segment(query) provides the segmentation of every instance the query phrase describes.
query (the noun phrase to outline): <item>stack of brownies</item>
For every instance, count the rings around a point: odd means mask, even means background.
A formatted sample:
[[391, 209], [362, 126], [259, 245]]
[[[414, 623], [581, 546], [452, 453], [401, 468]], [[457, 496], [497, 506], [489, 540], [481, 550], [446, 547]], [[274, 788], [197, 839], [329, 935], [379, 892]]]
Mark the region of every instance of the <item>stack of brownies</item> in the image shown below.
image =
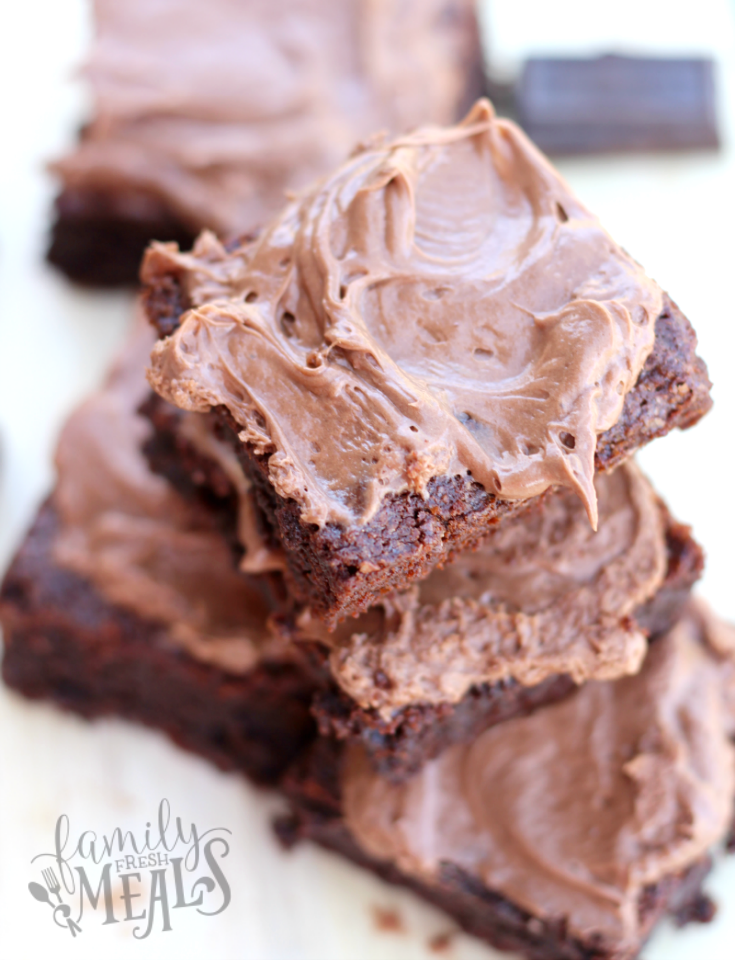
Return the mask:
[[729, 832], [735, 796], [735, 632], [689, 596], [704, 559], [688, 528], [675, 520], [630, 457], [650, 439], [695, 424], [710, 406], [709, 383], [690, 324], [671, 300], [611, 238], [523, 134], [481, 99], [457, 127], [425, 126], [396, 139], [374, 138], [329, 175], [296, 195], [255, 237], [224, 244], [206, 231], [187, 254], [174, 243], [154, 243], [141, 266], [144, 292], [131, 339], [103, 389], [72, 416], [59, 442], [57, 485], [5, 578], [0, 604], [5, 632], [4, 680], [28, 696], [48, 697], [87, 716], [114, 712], [162, 727], [179, 743], [286, 792], [293, 811], [277, 825], [284, 843], [308, 837], [437, 903], [473, 934], [531, 958], [634, 958], [659, 916], [708, 920], [713, 908], [701, 890], [711, 851]]

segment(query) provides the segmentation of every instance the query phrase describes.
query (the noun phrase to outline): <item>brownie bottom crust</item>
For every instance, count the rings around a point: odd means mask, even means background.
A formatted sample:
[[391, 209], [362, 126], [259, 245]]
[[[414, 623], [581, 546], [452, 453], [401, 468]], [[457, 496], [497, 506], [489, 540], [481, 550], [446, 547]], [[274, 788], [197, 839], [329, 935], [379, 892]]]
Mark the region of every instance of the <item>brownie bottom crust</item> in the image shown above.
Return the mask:
[[572, 936], [563, 920], [547, 920], [530, 914], [455, 864], [444, 862], [436, 879], [430, 883], [403, 872], [392, 863], [369, 856], [359, 845], [342, 818], [339, 781], [340, 749], [333, 741], [320, 739], [298, 759], [285, 776], [282, 787], [291, 805], [291, 812], [277, 819], [274, 826], [279, 839], [288, 848], [303, 840], [310, 840], [348, 859], [391, 883], [406, 887], [450, 915], [462, 929], [501, 950], [515, 952], [530, 960], [634, 960], [654, 926], [665, 915], [671, 915], [680, 926], [689, 922], [710, 922], [717, 908], [703, 891], [702, 885], [711, 867], [711, 858], [704, 857], [688, 868], [644, 889], [638, 905], [644, 937], [636, 950], [623, 954], [591, 939], [586, 942]]
[[4, 635], [3, 678], [7, 685], [29, 698], [49, 700], [86, 718], [115, 715], [161, 729], [179, 745], [204, 757], [222, 769], [241, 770], [257, 783], [273, 784], [314, 734], [314, 722], [309, 711], [313, 684], [293, 662], [264, 662], [244, 675], [229, 673], [193, 658], [168, 638], [164, 627], [108, 603], [89, 582], [55, 564], [51, 550], [59, 520], [51, 502], [46, 503], [10, 568], [0, 591], [0, 614]]

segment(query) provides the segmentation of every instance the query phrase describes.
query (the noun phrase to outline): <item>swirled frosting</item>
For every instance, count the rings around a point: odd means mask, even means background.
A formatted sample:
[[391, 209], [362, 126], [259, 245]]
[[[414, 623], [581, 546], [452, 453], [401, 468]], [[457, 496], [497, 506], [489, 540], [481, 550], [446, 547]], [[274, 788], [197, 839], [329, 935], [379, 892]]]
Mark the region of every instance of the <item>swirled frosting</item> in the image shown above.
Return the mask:
[[133, 216], [160, 202], [194, 230], [207, 226], [228, 237], [253, 230], [282, 206], [286, 189], [301, 187], [342, 160], [359, 140], [379, 129], [398, 131], [428, 121], [447, 123], [455, 119], [479, 70], [479, 44], [472, 0], [210, 0], [94, 0], [96, 37], [84, 72], [93, 94], [94, 116], [76, 149], [53, 166], [68, 187], [106, 191]]
[[662, 291], [611, 238], [515, 125], [495, 118], [489, 102], [480, 100], [461, 124], [451, 128], [427, 127], [389, 142], [374, 142], [290, 203], [255, 242], [228, 255], [208, 236], [187, 256], [171, 245], [157, 245], [148, 253], [143, 276], [150, 282], [166, 270], [178, 273], [194, 305], [174, 334], [154, 347], [150, 380], [156, 391], [185, 409], [202, 411], [222, 404], [241, 427], [240, 439], [267, 456], [270, 479], [279, 495], [299, 502], [303, 523], [350, 525], [370, 521], [387, 495], [410, 491], [424, 496], [431, 477], [469, 474], [489, 491], [511, 500], [530, 498], [555, 485], [570, 487], [582, 498], [593, 526], [598, 522], [593, 466], [597, 435], [614, 425], [653, 345], [655, 320], [662, 307]]
[[151, 432], [151, 424], [136, 411], [148, 392], [144, 368], [154, 337], [141, 315], [137, 317], [131, 336], [103, 388], [83, 403], [65, 425], [56, 452], [57, 482], [53, 500], [61, 523], [53, 547], [55, 561], [90, 581], [108, 601], [161, 626], [169, 642], [180, 644], [196, 657], [234, 672], [247, 672], [263, 657], [287, 657], [286, 644], [268, 627], [271, 607], [264, 584], [237, 571], [229, 545], [211, 525], [202, 524], [200, 516], [163, 478], [152, 473], [140, 448]]
[[299, 638], [318, 641], [330, 647], [330, 672], [341, 688], [362, 706], [376, 708], [386, 719], [397, 709], [412, 703], [456, 702], [475, 684], [512, 678], [525, 685], [534, 685], [553, 675], [570, 675], [578, 684], [593, 679], [612, 679], [638, 671], [647, 646], [646, 638], [630, 616], [659, 590], [666, 574], [667, 556], [664, 516], [655, 492], [632, 461], [610, 475], [599, 474], [596, 481], [601, 521], [596, 533], [588, 526], [581, 501], [570, 491], [556, 491], [541, 508], [498, 528], [476, 552], [468, 552], [409, 590], [380, 599], [373, 609], [356, 620], [346, 622], [330, 633], [306, 611], [299, 617]]
[[359, 747], [351, 748], [343, 775], [344, 817], [351, 832], [368, 854], [395, 862], [402, 871], [430, 882], [438, 877], [443, 861], [459, 866], [537, 918], [566, 922], [569, 934], [587, 940], [599, 936], [599, 951], [627, 957], [647, 931], [638, 905], [642, 889], [692, 864], [724, 836], [731, 820], [735, 782], [735, 759], [728, 731], [732, 726], [723, 693], [723, 668], [700, 641], [702, 624], [686, 619], [652, 646], [639, 675], [614, 682], [587, 684], [567, 700], [487, 730], [471, 744], [451, 747], [408, 782], [396, 785], [376, 775]]

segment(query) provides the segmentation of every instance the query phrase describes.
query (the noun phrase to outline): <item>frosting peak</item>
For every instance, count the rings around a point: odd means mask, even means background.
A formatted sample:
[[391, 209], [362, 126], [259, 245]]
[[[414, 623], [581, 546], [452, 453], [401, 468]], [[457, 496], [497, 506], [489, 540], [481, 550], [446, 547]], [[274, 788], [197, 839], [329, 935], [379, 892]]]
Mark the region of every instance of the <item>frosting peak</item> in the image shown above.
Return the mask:
[[[367, 523], [386, 495], [408, 491], [423, 495], [432, 476], [467, 474], [505, 499], [527, 499], [554, 485], [570, 487], [582, 498], [593, 526], [598, 522], [593, 466], [597, 435], [614, 425], [653, 345], [655, 319], [663, 306], [661, 289], [612, 240], [515, 124], [495, 118], [489, 102], [481, 100], [458, 127], [426, 127], [389, 142], [374, 142], [288, 205], [255, 242], [231, 255], [214, 251], [209, 237], [185, 259], [171, 245], [156, 245], [147, 257], [146, 275], [174, 266], [184, 277], [194, 308], [185, 316], [179, 330], [154, 348], [150, 380], [161, 394], [189, 410], [224, 404], [242, 428], [241, 439], [269, 458], [270, 478], [278, 493], [301, 504], [303, 522]], [[207, 302], [201, 283], [217, 295]]]

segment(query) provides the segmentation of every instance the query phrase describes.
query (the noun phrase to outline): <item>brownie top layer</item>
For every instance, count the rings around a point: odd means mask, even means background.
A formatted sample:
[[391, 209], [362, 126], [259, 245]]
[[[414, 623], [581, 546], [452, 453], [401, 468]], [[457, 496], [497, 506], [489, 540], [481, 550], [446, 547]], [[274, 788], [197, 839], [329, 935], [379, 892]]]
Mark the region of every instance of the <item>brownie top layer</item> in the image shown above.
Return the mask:
[[306, 612], [298, 620], [300, 639], [315, 639], [330, 648], [330, 672], [341, 688], [362, 706], [376, 708], [384, 718], [409, 703], [458, 702], [472, 685], [512, 678], [530, 687], [554, 675], [570, 675], [578, 684], [591, 679], [611, 679], [638, 671], [646, 649], [646, 638], [632, 617], [636, 609], [656, 594], [665, 579], [667, 563], [665, 513], [652, 488], [633, 462], [610, 474], [598, 475], [596, 483], [600, 510], [599, 532], [590, 529], [581, 502], [571, 491], [561, 490], [548, 497], [541, 507], [495, 530], [476, 552], [467, 552], [410, 589], [381, 599], [371, 611], [329, 632]]
[[252, 0], [158, 0], [153, 8], [148, 0], [94, 0], [96, 34], [85, 72], [93, 94], [94, 116], [75, 151], [54, 165], [66, 186], [113, 192], [134, 216], [146, 216], [145, 204], [156, 197], [194, 230], [207, 226], [226, 236], [250, 231], [281, 207], [286, 189], [299, 188], [343, 159], [360, 139], [381, 128], [399, 131], [422, 122], [452, 122], [465, 107], [468, 87], [479, 79], [479, 42], [473, 0]]
[[109, 602], [137, 613], [142, 619], [161, 623], [172, 643], [180, 643], [194, 656], [236, 672], [248, 672], [261, 657], [280, 658], [287, 655], [287, 646], [268, 626], [272, 610], [267, 581], [238, 572], [230, 547], [209, 517], [181, 497], [165, 479], [152, 473], [140, 447], [151, 431], [150, 422], [136, 412], [148, 392], [144, 369], [154, 335], [140, 315], [128, 342], [103, 388], [81, 405], [64, 427], [56, 453], [58, 480], [52, 499], [61, 523], [53, 545], [54, 561], [90, 581]]
[[[637, 947], [642, 934], [638, 899], [644, 888], [692, 864], [725, 834], [731, 821], [735, 779], [735, 758], [730, 738], [735, 717], [725, 701], [733, 680], [733, 662], [707, 646], [712, 615], [693, 607], [689, 616], [652, 646], [639, 675], [613, 682], [587, 684], [563, 702], [487, 730], [471, 744], [452, 747], [406, 783], [396, 785], [377, 775], [358, 746], [349, 749], [342, 775], [345, 821], [367, 853], [396, 863], [400, 870], [429, 882], [438, 875], [442, 861], [458, 865], [495, 891], [541, 919], [566, 921], [568, 932], [587, 941], [594, 937], [617, 957]], [[728, 628], [716, 622], [711, 630], [719, 635]]]
[[192, 307], [177, 330], [153, 349], [151, 383], [160, 394], [187, 410], [226, 406], [255, 452], [268, 455], [269, 478], [278, 495], [298, 502], [303, 523], [367, 524], [387, 497], [407, 491], [425, 496], [431, 478], [467, 475], [506, 500], [527, 500], [554, 485], [570, 487], [583, 499], [593, 526], [597, 523], [594, 458], [598, 435], [615, 424], [653, 346], [655, 322], [663, 307], [663, 292], [611, 238], [515, 125], [495, 118], [490, 103], [481, 99], [462, 123], [452, 128], [427, 127], [387, 143], [373, 143], [291, 203], [255, 241], [226, 254], [211, 237], [203, 237], [192, 254], [182, 255], [171, 245], [153, 245], [144, 264], [144, 282], [176, 271]]

